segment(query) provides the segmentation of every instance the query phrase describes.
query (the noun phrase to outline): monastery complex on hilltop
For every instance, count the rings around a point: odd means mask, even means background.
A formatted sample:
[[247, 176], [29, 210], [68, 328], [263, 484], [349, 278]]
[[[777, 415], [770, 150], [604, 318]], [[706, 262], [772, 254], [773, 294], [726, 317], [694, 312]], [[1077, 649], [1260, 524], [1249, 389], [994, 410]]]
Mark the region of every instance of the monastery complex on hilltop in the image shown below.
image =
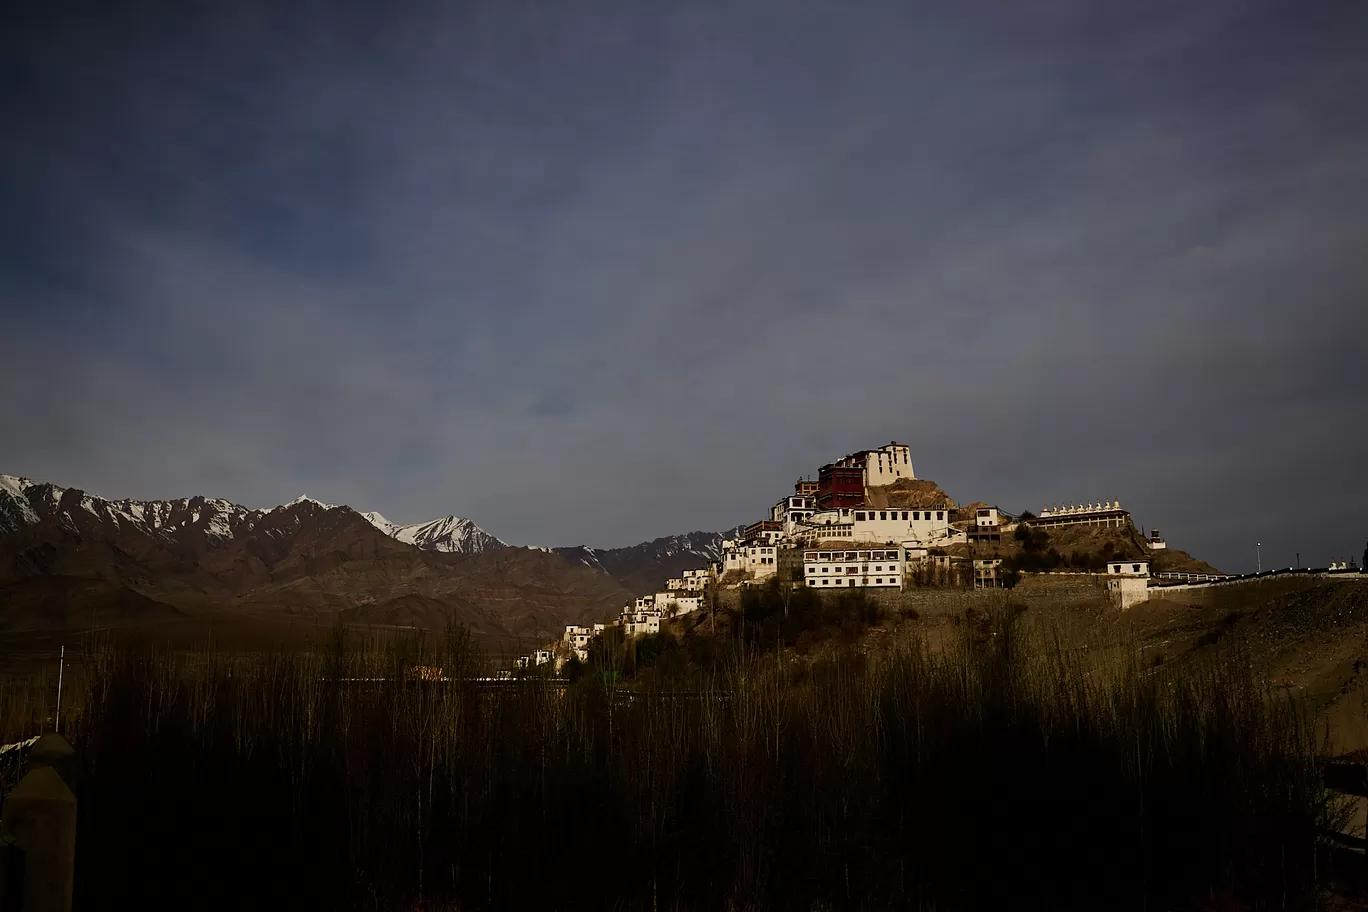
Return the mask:
[[[976, 506], [970, 514], [956, 515], [956, 508], [933, 483], [917, 485], [909, 445], [892, 442], [876, 449], [858, 451], [819, 467], [817, 480], [802, 479], [770, 509], [768, 516], [745, 527], [739, 538], [723, 540], [718, 561], [669, 580], [664, 591], [634, 599], [611, 625], [566, 626], [555, 657], [549, 649], [519, 660], [524, 665], [566, 660], [572, 654], [585, 661], [592, 639], [609, 626], [620, 626], [627, 636], [657, 633], [663, 620], [705, 608], [710, 590], [758, 585], [777, 577], [816, 589], [902, 589], [910, 584], [961, 581], [977, 588], [999, 586], [1001, 558], [952, 557], [948, 551], [953, 545], [1001, 541], [1005, 533], [1014, 533], [1022, 520], [993, 507]], [[1114, 501], [1043, 508], [1039, 515], [1028, 518], [1029, 527], [1049, 529], [1081, 525], [1122, 528], [1130, 525], [1130, 514]], [[1141, 599], [1150, 574], [1148, 560], [1115, 561], [1106, 566], [1109, 593], [1123, 607]], [[1153, 551], [1166, 547], [1156, 531], [1145, 544]]]

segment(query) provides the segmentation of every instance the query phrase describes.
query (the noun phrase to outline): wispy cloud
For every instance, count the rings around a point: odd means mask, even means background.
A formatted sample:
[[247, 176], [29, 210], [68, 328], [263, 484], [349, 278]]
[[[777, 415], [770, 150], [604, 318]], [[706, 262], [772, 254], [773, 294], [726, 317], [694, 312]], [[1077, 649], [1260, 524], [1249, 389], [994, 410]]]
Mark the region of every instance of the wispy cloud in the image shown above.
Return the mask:
[[1, 212], [0, 467], [121, 496], [211, 493], [266, 505], [306, 492], [410, 521], [454, 510], [512, 541], [614, 545], [689, 528], [720, 528], [758, 514], [796, 476], [845, 450], [897, 437], [911, 442], [919, 470], [957, 494], [1018, 509], [1069, 498], [1119, 497], [1174, 541], [1228, 567], [1247, 565], [1243, 536], [1327, 560], [1348, 555], [1368, 500], [1354, 479], [1364, 463], [1368, 128], [1354, 113], [1368, 70], [1354, 40], [1368, 21], [1353, 3], [1294, 10], [1278, 4], [893, 4], [752, 2], [685, 5], [423, 4], [324, 15], [242, 3], [201, 21], [181, 7], [31, 20], [14, 29]]

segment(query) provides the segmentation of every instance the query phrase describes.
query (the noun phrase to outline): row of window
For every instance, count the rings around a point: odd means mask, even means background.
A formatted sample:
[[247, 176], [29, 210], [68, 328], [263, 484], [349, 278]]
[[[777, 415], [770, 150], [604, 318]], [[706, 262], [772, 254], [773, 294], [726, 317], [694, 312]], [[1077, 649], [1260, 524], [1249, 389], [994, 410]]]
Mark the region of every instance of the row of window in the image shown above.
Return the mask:
[[[899, 581], [898, 577], [887, 577], [885, 583], [885, 578], [875, 578], [871, 581], [866, 581], [865, 585], [899, 585]], [[832, 578], [821, 578], [820, 583], [813, 581], [812, 585], [816, 585], [827, 586], [833, 584]], [[848, 586], [853, 587], [857, 585], [857, 580], [852, 578], [847, 580]], [[840, 587], [842, 580], [840, 579], [836, 579], [834, 584]]]
[[[852, 566], [844, 568], [847, 574], [853, 574], [857, 573], [857, 568]], [[818, 568], [814, 567], [807, 567], [807, 574], [814, 574], [818, 573]], [[824, 566], [820, 568], [820, 573], [828, 573], [831, 568]], [[874, 566], [874, 572], [879, 573], [883, 572], [882, 566]], [[888, 572], [894, 572], [897, 568], [891, 565]], [[836, 572], [840, 573], [842, 568], [837, 566]]]
[[944, 520], [946, 511], [877, 511], [855, 512], [855, 521], [867, 521], [909, 520], [909, 512], [911, 521], [930, 521], [934, 512], [934, 520]]
[[804, 560], [809, 562], [814, 561], [842, 561], [897, 560], [899, 556], [898, 550], [888, 551], [809, 551], [804, 553]]

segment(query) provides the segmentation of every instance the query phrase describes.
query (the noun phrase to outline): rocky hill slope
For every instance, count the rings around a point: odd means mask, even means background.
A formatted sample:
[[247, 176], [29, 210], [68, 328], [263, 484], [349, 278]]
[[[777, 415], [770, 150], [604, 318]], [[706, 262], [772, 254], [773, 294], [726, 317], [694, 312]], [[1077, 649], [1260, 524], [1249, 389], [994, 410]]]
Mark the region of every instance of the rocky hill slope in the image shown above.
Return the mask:
[[695, 532], [659, 538], [632, 546], [613, 549], [600, 549], [584, 546], [556, 548], [555, 552], [582, 565], [599, 570], [611, 576], [632, 592], [642, 595], [663, 589], [667, 580], [680, 575], [683, 570], [707, 567], [709, 562], [719, 558], [722, 540], [739, 536], [744, 527], [739, 526], [724, 532]]

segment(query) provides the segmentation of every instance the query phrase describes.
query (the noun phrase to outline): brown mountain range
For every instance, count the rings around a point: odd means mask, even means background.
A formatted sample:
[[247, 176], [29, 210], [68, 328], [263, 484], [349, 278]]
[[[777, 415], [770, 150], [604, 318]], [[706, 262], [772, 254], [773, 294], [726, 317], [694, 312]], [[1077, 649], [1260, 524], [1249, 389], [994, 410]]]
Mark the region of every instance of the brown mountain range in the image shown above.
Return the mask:
[[117, 626], [141, 626], [181, 618], [227, 614], [265, 620], [291, 618], [327, 623], [338, 617], [355, 623], [438, 629], [455, 620], [492, 639], [539, 642], [558, 633], [565, 624], [603, 619], [631, 598], [631, 593], [606, 573], [541, 549], [507, 548], [471, 555], [424, 550], [389, 537], [352, 509], [302, 500], [271, 510], [248, 510], [225, 501], [196, 498], [163, 502], [109, 502], [77, 490], [29, 483], [20, 491], [11, 486], [0, 511], [0, 631]]

